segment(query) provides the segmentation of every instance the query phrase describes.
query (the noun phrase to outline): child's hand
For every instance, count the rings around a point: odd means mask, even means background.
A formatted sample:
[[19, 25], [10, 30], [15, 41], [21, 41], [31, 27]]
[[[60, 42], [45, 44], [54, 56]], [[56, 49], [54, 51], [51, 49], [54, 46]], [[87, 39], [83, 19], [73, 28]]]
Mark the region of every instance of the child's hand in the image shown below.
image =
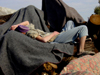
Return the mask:
[[56, 31], [52, 32], [55, 34], [53, 35], [58, 35], [60, 33]]
[[14, 30], [19, 26], [17, 25], [12, 25], [10, 29], [13, 30]]

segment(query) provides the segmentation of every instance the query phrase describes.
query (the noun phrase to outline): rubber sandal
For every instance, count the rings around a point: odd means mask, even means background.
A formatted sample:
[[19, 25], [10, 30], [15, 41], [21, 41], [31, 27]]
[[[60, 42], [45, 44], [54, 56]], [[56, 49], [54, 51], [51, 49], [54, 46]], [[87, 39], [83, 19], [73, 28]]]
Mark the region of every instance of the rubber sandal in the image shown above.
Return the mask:
[[83, 51], [85, 52], [81, 52], [76, 55], [80, 56], [89, 55], [95, 55], [97, 53], [90, 51]]

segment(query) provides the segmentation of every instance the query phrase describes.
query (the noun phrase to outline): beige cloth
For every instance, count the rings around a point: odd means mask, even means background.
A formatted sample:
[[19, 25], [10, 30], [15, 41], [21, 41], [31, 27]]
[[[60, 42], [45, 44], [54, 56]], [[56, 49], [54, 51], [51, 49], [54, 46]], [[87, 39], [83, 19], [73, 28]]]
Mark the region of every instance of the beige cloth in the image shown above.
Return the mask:
[[[29, 23], [31, 24], [26, 26], [29, 27], [29, 31], [25, 34], [28, 36], [34, 39], [38, 36], [44, 37], [50, 35], [52, 33], [48, 32], [45, 32], [39, 29], [35, 29], [34, 25], [31, 23]], [[47, 42], [51, 42], [54, 41], [57, 36], [57, 35], [53, 37]]]
[[16, 10], [4, 7], [1, 7], [0, 5], [0, 16], [2, 16], [12, 14], [16, 12]]

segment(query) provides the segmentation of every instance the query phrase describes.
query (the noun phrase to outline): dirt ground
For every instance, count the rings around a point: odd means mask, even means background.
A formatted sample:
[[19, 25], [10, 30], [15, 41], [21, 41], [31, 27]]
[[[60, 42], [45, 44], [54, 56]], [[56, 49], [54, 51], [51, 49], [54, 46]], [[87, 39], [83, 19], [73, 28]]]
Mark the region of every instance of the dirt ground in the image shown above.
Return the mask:
[[98, 51], [94, 44], [94, 42], [90, 41], [86, 41], [85, 46], [85, 51], [92, 51], [97, 53]]

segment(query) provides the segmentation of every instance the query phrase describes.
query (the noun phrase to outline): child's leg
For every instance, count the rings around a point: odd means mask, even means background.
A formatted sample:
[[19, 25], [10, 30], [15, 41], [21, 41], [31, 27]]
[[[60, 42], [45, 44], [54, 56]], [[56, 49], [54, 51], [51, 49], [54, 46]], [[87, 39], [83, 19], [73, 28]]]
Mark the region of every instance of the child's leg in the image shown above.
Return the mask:
[[75, 27], [75, 25], [73, 21], [71, 20], [69, 20], [65, 25], [62, 30], [61, 32], [70, 30], [71, 29]]
[[82, 36], [87, 36], [88, 35], [88, 31], [86, 26], [84, 25], [80, 26], [79, 26], [65, 32], [60, 32], [62, 33], [58, 35], [58, 36], [55, 40], [56, 42], [63, 43], [67, 43], [73, 41], [79, 36], [79, 38], [84, 37]]
[[79, 48], [79, 52], [84, 52], [84, 48], [85, 44], [86, 36], [84, 36], [80, 38], [79, 46], [80, 44]]
[[73, 41], [79, 36], [80, 40], [80, 45], [79, 50], [81, 53], [84, 49], [84, 46], [86, 38], [87, 34], [88, 36], [88, 31], [86, 26], [84, 25], [80, 26], [79, 26], [67, 31], [68, 32], [63, 32], [59, 35], [58, 36], [54, 41], [54, 42], [63, 43], [67, 43]]

